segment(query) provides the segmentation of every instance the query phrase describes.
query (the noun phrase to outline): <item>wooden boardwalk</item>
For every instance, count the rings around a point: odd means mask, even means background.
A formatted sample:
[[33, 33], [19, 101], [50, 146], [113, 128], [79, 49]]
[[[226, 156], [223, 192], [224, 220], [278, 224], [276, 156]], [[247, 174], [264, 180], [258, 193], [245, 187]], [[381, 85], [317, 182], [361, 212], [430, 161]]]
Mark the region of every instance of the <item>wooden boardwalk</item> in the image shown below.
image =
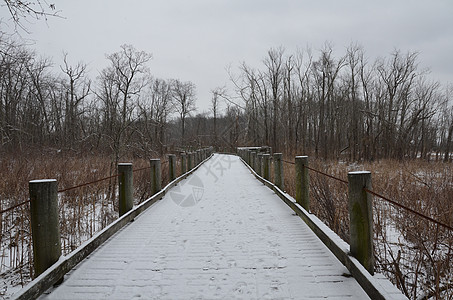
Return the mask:
[[64, 283], [42, 295], [41, 299], [326, 299], [368, 299], [367, 295], [348, 271], [335, 257], [300, 218], [271, 190], [258, 181], [237, 157], [217, 154], [189, 177], [181, 182], [156, 203], [112, 237], [91, 255], [65, 276]]

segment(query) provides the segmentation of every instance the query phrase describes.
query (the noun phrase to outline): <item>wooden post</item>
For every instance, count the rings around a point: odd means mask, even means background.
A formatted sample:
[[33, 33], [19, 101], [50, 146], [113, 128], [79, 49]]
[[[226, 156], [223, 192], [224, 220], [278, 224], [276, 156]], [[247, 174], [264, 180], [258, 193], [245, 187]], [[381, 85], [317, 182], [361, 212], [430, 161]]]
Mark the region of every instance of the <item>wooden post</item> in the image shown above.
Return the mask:
[[283, 157], [282, 153], [276, 153], [273, 155], [274, 161], [274, 183], [280, 190], [284, 191], [284, 181], [283, 162]]
[[296, 202], [302, 206], [306, 211], [310, 212], [309, 189], [309, 170], [305, 167], [308, 167], [308, 156], [296, 156], [295, 160], [296, 176]]
[[181, 153], [181, 174], [187, 173], [186, 172], [186, 155], [185, 153]]
[[258, 153], [257, 156], [257, 171], [256, 171], [259, 176], [263, 176], [262, 172], [263, 158], [263, 153]]
[[47, 179], [45, 180], [34, 180], [29, 182], [30, 207], [31, 223], [33, 245], [34, 267], [35, 271], [34, 278], [38, 277], [42, 273], [57, 261], [61, 255], [60, 229], [57, 190], [57, 181], [54, 179]]
[[133, 174], [132, 163], [119, 163], [118, 166], [118, 173], [120, 174], [119, 179], [119, 215], [120, 217], [127, 212], [132, 209], [133, 205]]
[[195, 168], [196, 164], [197, 166], [196, 159], [196, 152], [194, 152], [196, 151], [192, 152], [192, 169]]
[[200, 162], [200, 150], [196, 150], [195, 155], [195, 166], [197, 166]]
[[187, 168], [189, 172], [193, 167], [193, 163], [192, 152], [189, 152], [187, 155]]
[[161, 182], [162, 184], [161, 175], [161, 163], [160, 159], [150, 159], [151, 173], [151, 195], [153, 195], [157, 193], [161, 190]]
[[257, 155], [256, 151], [252, 151], [251, 154], [251, 168], [256, 171], [256, 156], [257, 158], [256, 154]]
[[169, 180], [170, 182], [174, 180], [176, 177], [176, 155], [172, 154], [170, 154], [168, 155], [169, 167]]
[[263, 178], [267, 180], [270, 180], [270, 154], [266, 154], [268, 153], [264, 154], [263, 155]]
[[372, 197], [372, 195], [366, 192], [363, 188], [371, 189], [371, 173], [367, 171], [360, 172], [349, 172], [348, 177], [349, 187], [348, 191], [349, 195], [350, 232], [350, 249], [351, 253], [369, 272], [372, 276], [374, 272], [373, 233]]

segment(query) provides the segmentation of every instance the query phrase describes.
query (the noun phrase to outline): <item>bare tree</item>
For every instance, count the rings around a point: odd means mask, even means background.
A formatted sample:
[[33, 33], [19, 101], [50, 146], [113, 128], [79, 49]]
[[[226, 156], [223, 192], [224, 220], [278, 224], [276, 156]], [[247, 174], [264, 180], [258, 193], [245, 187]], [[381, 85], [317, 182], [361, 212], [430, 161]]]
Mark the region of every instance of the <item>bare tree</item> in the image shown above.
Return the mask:
[[212, 105], [211, 109], [213, 113], [213, 127], [214, 145], [217, 149], [218, 145], [218, 139], [217, 124], [217, 120], [219, 112], [219, 101], [221, 97], [225, 97], [226, 92], [226, 88], [224, 87], [217, 87], [211, 91], [212, 95], [211, 104]]
[[15, 25], [27, 32], [27, 28], [22, 21], [30, 17], [37, 20], [43, 19], [47, 20], [48, 17], [61, 17], [60, 11], [56, 10], [56, 7], [54, 3], [48, 3], [44, 0], [27, 1], [17, 0], [3, 0], [10, 14]]
[[150, 78], [150, 83], [142, 94], [139, 104], [140, 126], [137, 130], [140, 136], [142, 150], [147, 154], [152, 151], [152, 148], [158, 148], [160, 155], [164, 154], [164, 145], [166, 142], [167, 118], [171, 112], [172, 106], [171, 84], [166, 80], [155, 78]]
[[[385, 93], [380, 97], [378, 106], [380, 107], [380, 121], [383, 131], [382, 142], [382, 146], [383, 155], [387, 157], [396, 155], [390, 151], [395, 151], [398, 136], [401, 131], [396, 131], [406, 120], [409, 104], [409, 97], [414, 79], [418, 76], [417, 71], [417, 59], [418, 53], [414, 52], [404, 55], [399, 51], [395, 50], [392, 54], [390, 60], [380, 59], [377, 64], [377, 71], [379, 75], [379, 81], [385, 89]], [[403, 154], [401, 147], [396, 151], [401, 159]]]
[[333, 146], [336, 132], [335, 126], [339, 125], [338, 115], [336, 115], [337, 106], [335, 105], [337, 89], [337, 78], [340, 71], [345, 66], [345, 57], [340, 57], [337, 61], [333, 54], [333, 46], [328, 43], [326, 43], [320, 54], [320, 58], [314, 62], [312, 70], [314, 78], [315, 87], [319, 110], [318, 124], [317, 133], [315, 137], [315, 154], [318, 155], [320, 148], [322, 151], [322, 157], [327, 158], [329, 152], [338, 155], [338, 149], [335, 150]]
[[172, 81], [172, 94], [175, 106], [175, 108], [179, 115], [181, 124], [181, 140], [184, 145], [185, 142], [185, 131], [186, 119], [190, 114], [192, 112], [196, 110], [195, 101], [195, 86], [191, 81], [183, 82], [177, 79]]
[[285, 51], [283, 48], [273, 49], [268, 51], [268, 55], [264, 61], [264, 64], [267, 68], [267, 79], [270, 85], [272, 101], [272, 117], [273, 115], [272, 124], [272, 146], [276, 151], [279, 145], [277, 138], [277, 126], [278, 112], [280, 103], [281, 93], [281, 85], [283, 81], [283, 67], [284, 60], [283, 56]]
[[145, 77], [139, 76], [149, 72], [147, 64], [152, 57], [152, 55], [143, 51], [138, 51], [131, 45], [123, 44], [119, 52], [107, 55], [107, 59], [110, 61], [113, 73], [113, 77], [122, 96], [122, 106], [121, 115], [123, 124], [125, 124], [128, 116], [133, 108], [128, 108], [128, 100], [133, 97], [137, 97], [146, 83]]
[[78, 117], [84, 113], [80, 106], [83, 100], [89, 95], [91, 82], [87, 77], [86, 71], [87, 65], [81, 62], [79, 62], [74, 66], [69, 65], [68, 60], [68, 53], [64, 52], [63, 55], [64, 66], [60, 66], [61, 70], [67, 77], [67, 81], [64, 83], [66, 91], [65, 100], [65, 119], [64, 126], [65, 138], [71, 148], [74, 142], [79, 139], [80, 129], [80, 125], [77, 121]]
[[123, 146], [127, 144], [123, 137], [128, 139], [132, 138], [132, 132], [126, 133], [136, 116], [134, 112], [137, 106], [139, 96], [141, 91], [148, 84], [147, 77], [149, 70], [147, 64], [151, 58], [151, 54], [141, 51], [136, 50], [132, 45], [122, 45], [121, 50], [112, 54], [106, 56], [111, 65], [101, 71], [99, 79], [99, 90], [97, 94], [104, 104], [104, 112], [106, 116], [105, 120], [109, 129], [111, 145], [114, 155], [114, 160], [115, 166], [118, 161], [123, 151]]

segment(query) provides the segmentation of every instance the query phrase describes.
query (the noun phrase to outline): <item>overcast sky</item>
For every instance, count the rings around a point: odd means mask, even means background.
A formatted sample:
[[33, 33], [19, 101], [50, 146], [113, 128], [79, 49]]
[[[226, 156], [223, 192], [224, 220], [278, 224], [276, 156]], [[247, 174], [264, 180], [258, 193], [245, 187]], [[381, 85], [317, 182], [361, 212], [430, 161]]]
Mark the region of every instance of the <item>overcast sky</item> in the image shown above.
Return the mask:
[[[71, 62], [83, 61], [88, 63], [93, 77], [107, 64], [105, 54], [119, 51], [122, 44], [132, 44], [136, 48], [153, 54], [153, 59], [149, 65], [154, 76], [166, 79], [175, 78], [196, 83], [197, 89], [197, 104], [199, 112], [209, 110], [210, 89], [228, 84], [227, 65], [236, 68], [243, 61], [258, 68], [270, 47], [284, 47], [287, 53], [295, 53], [296, 49], [310, 47], [316, 52], [327, 41], [333, 43], [336, 55], [341, 55], [352, 41], [362, 45], [368, 58], [372, 61], [379, 56], [387, 56], [395, 49], [420, 52], [419, 59], [422, 67], [431, 67], [432, 78], [443, 83], [453, 82], [453, 0], [382, 0], [378, 1], [348, 0], [311, 1], [301, 0], [103, 0], [50, 0], [65, 19], [51, 18], [46, 22], [35, 22], [27, 25], [32, 34], [22, 33], [22, 36], [36, 41], [32, 47], [42, 54], [52, 57], [57, 65], [62, 62], [62, 51], [67, 51]], [[1, 6], [0, 17], [9, 24], [6, 8]]]

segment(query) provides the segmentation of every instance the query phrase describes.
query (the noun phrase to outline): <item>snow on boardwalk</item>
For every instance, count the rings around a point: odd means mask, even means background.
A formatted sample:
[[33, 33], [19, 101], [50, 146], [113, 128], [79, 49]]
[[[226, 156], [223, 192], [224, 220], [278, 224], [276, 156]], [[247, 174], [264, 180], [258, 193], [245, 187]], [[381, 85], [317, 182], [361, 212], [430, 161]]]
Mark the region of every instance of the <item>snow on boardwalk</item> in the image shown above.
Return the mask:
[[300, 218], [294, 215], [291, 209], [270, 190], [252, 176], [249, 170], [235, 156], [215, 155], [189, 178], [183, 181], [163, 198], [115, 235], [67, 275], [62, 285], [41, 297], [47, 299], [292, 299], [364, 299], [368, 298], [355, 280], [347, 275], [348, 271], [329, 251]]

